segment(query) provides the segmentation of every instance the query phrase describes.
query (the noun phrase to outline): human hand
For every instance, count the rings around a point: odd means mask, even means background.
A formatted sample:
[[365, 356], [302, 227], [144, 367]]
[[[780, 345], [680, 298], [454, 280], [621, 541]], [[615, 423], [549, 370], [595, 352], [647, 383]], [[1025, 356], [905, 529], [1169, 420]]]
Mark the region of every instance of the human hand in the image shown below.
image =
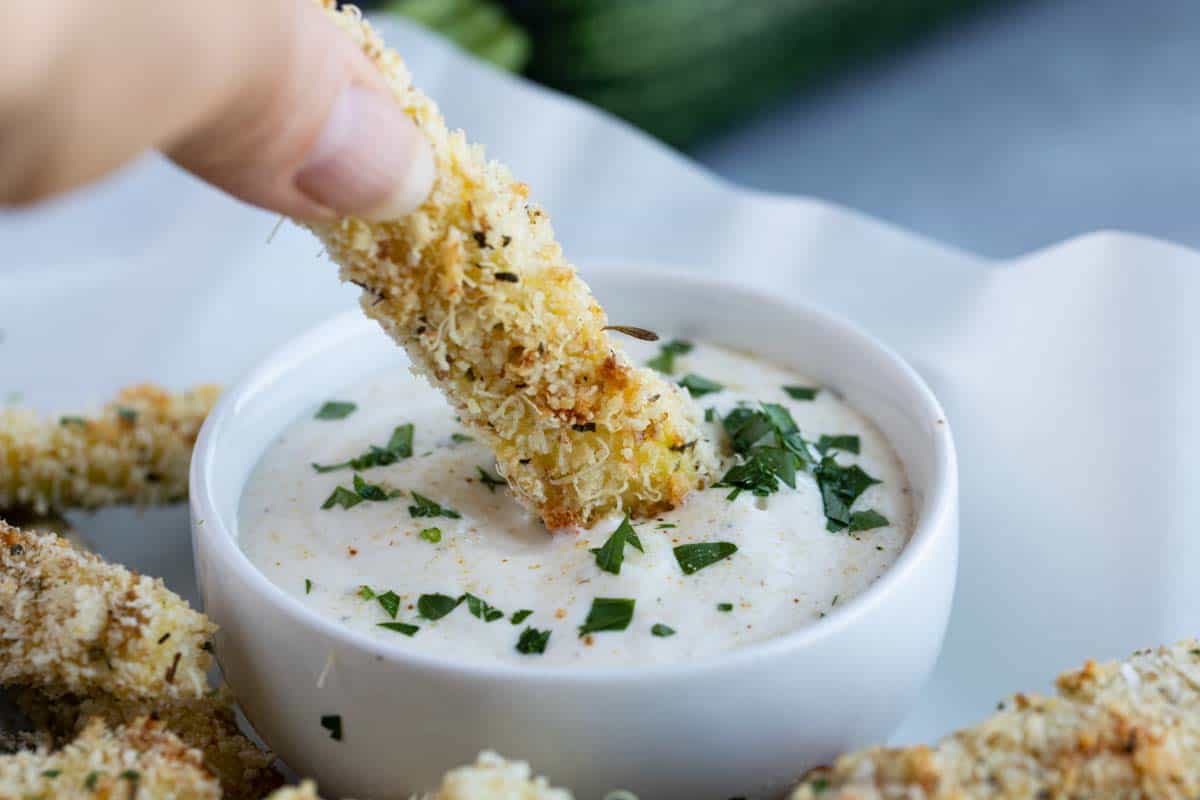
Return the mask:
[[319, 220], [347, 213], [377, 218], [400, 216], [416, 208], [428, 193], [434, 174], [429, 144], [389, 93], [378, 73], [353, 43], [310, 0], [43, 0], [0, 3], [0, 205], [28, 205], [98, 178], [149, 149], [159, 148], [183, 168], [249, 203], [300, 219]]

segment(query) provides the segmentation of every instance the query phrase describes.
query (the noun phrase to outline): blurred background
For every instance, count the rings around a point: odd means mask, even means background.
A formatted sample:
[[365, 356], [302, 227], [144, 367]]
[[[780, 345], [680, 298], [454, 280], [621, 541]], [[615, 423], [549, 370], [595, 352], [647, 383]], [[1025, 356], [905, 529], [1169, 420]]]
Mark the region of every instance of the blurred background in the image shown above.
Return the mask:
[[373, 13], [399, 15], [438, 32], [478, 57], [609, 110], [737, 183], [768, 191], [810, 195], [848, 206], [962, 248], [992, 257], [1011, 257], [1086, 231], [1114, 227], [1200, 246], [1196, 209], [1200, 196], [1200, 4], [1194, 0], [776, 0], [387, 0], [359, 3]]

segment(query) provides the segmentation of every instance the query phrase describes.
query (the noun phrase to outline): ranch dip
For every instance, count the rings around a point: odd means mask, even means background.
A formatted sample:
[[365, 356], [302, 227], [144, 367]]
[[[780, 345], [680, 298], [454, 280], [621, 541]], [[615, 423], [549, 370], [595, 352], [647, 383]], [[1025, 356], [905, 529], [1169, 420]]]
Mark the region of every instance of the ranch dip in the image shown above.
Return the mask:
[[[629, 343], [630, 359], [655, 365], [689, 388], [699, 408], [706, 410], [705, 433], [724, 455], [719, 475], [735, 483], [694, 492], [680, 508], [623, 528], [620, 515], [600, 521], [589, 530], [550, 532], [510, 497], [487, 450], [462, 427], [441, 394], [405, 370], [390, 371], [348, 387], [331, 387], [330, 397], [290, 425], [263, 455], [245, 487], [239, 510], [239, 542], [250, 559], [271, 581], [318, 613], [397, 647], [472, 662], [602, 666], [690, 661], [797, 630], [837, 611], [885, 572], [908, 542], [914, 523], [910, 492], [902, 466], [883, 434], [827, 387], [743, 354], [700, 343]], [[757, 458], [783, 457], [798, 450], [794, 489], [781, 480], [765, 486], [753, 467], [727, 472]], [[763, 439], [744, 441], [754, 424], [767, 433]], [[792, 420], [799, 432], [784, 444]]]

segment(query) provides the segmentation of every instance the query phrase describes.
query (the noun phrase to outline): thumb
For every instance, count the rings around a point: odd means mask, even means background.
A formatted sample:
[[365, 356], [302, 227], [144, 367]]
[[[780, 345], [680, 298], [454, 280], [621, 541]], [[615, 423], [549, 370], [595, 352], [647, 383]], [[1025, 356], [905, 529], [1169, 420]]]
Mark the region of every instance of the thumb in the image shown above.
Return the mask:
[[244, 43], [245, 64], [235, 72], [209, 114], [164, 147], [166, 153], [182, 167], [247, 202], [291, 216], [315, 220], [346, 213], [383, 219], [408, 214], [423, 202], [433, 182], [433, 158], [426, 139], [392, 96], [374, 67], [353, 43], [311, 0], [255, 0], [275, 13], [255, 13], [257, 29], [246, 32], [245, 4], [199, 1], [228, 12], [215, 24], [241, 27], [236, 35], [255, 39]]

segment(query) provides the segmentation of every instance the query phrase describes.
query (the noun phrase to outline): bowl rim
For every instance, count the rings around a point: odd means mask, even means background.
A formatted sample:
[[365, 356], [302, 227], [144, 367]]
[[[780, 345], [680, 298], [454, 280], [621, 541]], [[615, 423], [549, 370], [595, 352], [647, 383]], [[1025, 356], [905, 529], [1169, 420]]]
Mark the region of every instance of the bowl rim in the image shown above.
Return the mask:
[[860, 348], [874, 351], [892, 363], [916, 394], [922, 411], [941, 423], [934, 428], [932, 478], [918, 509], [915, 529], [895, 562], [870, 586], [828, 615], [796, 630], [690, 662], [600, 666], [570, 665], [543, 666], [481, 661], [467, 662], [448, 656], [412, 651], [351, 629], [312, 610], [268, 579], [242, 551], [234, 534], [219, 517], [211, 476], [222, 431], [244, 398], [254, 394], [273, 381], [280, 365], [305, 359], [315, 344], [336, 336], [353, 336], [376, 325], [355, 308], [341, 312], [275, 348], [223, 393], [202, 426], [196, 442], [189, 477], [192, 539], [204, 538], [250, 596], [267, 603], [302, 629], [312, 627], [348, 648], [416, 669], [434, 669], [466, 679], [481, 678], [564, 684], [640, 682], [745, 668], [758, 661], [781, 657], [856, 624], [885, 601], [935, 552], [940, 539], [957, 536], [958, 478], [956, 452], [947, 416], [929, 386], [903, 357], [860, 326], [829, 310], [752, 285], [747, 285], [722, 277], [673, 268], [605, 265], [596, 269], [615, 281], [627, 283], [652, 278], [686, 283], [705, 291], [736, 292], [753, 301], [775, 305], [790, 314], [810, 317]]

